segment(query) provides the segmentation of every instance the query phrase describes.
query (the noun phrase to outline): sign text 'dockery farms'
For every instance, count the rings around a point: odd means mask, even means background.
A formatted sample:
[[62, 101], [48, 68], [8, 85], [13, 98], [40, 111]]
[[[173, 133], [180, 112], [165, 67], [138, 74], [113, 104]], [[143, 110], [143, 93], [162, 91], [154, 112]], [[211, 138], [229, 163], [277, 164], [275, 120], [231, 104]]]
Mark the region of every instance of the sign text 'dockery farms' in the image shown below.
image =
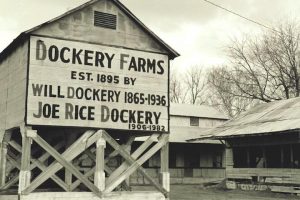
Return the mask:
[[89, 127], [154, 131], [168, 131], [168, 57], [165, 55], [125, 49], [85, 43], [48, 38], [32, 36], [30, 40], [30, 51], [29, 74], [27, 109], [27, 123], [33, 125], [77, 126], [84, 127]]

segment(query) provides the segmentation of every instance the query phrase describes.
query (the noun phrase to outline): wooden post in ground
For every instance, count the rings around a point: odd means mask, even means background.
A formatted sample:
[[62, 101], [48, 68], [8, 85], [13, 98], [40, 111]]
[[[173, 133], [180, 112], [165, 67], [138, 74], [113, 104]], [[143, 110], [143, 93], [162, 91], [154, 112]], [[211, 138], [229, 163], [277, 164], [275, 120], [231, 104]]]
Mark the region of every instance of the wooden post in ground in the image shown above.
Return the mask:
[[233, 157], [233, 151], [232, 147], [227, 143], [229, 142], [226, 142], [225, 152], [225, 156], [226, 168], [227, 169], [233, 168], [234, 164]]
[[248, 168], [252, 167], [250, 165], [250, 147], [247, 147], [246, 150], [247, 166]]
[[96, 165], [94, 177], [94, 183], [95, 185], [101, 192], [105, 190], [105, 171], [104, 173], [105, 165], [105, 152], [106, 142], [102, 137], [96, 141]]
[[[68, 186], [68, 191], [71, 191], [72, 179], [73, 175], [72, 174], [69, 170], [65, 169], [65, 182]], [[76, 140], [76, 138], [77, 134], [73, 134], [75, 133], [72, 134], [68, 134], [67, 140], [65, 144], [65, 149], [68, 149]]]
[[285, 167], [284, 166], [284, 152], [283, 145], [280, 145], [280, 156], [281, 164], [281, 168]]
[[22, 126], [21, 125], [20, 130], [22, 137], [22, 150], [21, 167], [19, 177], [19, 184], [18, 193], [21, 194], [26, 187], [30, 185], [31, 173], [30, 166], [31, 152], [31, 148], [32, 138], [31, 140], [32, 135], [36, 135], [36, 131], [35, 130], [31, 130], [31, 127]]
[[161, 148], [160, 152], [161, 162], [161, 173], [160, 180], [163, 187], [166, 191], [170, 192], [170, 181], [169, 164], [169, 142], [168, 142]]
[[7, 153], [7, 146], [11, 136], [11, 132], [9, 131], [3, 131], [3, 133], [0, 133], [2, 138], [1, 137], [0, 148], [0, 187], [5, 185], [6, 177], [6, 171]]

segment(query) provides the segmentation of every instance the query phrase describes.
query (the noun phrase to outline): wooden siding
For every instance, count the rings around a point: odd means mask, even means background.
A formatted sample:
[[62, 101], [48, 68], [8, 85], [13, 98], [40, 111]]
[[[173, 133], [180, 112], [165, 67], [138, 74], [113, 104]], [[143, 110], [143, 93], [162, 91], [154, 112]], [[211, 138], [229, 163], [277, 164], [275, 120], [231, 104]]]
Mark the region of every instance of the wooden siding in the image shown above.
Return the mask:
[[[172, 116], [170, 119], [170, 126], [179, 126], [190, 127], [190, 117], [188, 116]], [[211, 128], [222, 124], [226, 121], [218, 119], [213, 119], [203, 118], [199, 117], [199, 127], [206, 128]]]
[[230, 169], [226, 169], [226, 178], [231, 179], [246, 179], [251, 180], [253, 176], [254, 177], [265, 177], [265, 183], [269, 183], [270, 184], [274, 183], [279, 184], [277, 183], [284, 184], [291, 184], [300, 185], [300, 169], [280, 168], [232, 168]]
[[[35, 34], [66, 39], [71, 40], [82, 40], [93, 43], [98, 43], [108, 45], [118, 46], [147, 51], [167, 53], [163, 48], [146, 33], [132, 20], [123, 12], [116, 6], [112, 2], [107, 0], [102, 0], [104, 1], [99, 1], [76, 12], [66, 16], [56, 22], [47, 25], [33, 32]], [[117, 15], [117, 29], [115, 30], [99, 27], [94, 27], [94, 11], [97, 11]]]
[[0, 118], [0, 130], [5, 130], [19, 126], [24, 120], [25, 114], [26, 88], [27, 64], [28, 56], [27, 58], [28, 48], [28, 42], [26, 42], [20, 46], [5, 60], [0, 64]]

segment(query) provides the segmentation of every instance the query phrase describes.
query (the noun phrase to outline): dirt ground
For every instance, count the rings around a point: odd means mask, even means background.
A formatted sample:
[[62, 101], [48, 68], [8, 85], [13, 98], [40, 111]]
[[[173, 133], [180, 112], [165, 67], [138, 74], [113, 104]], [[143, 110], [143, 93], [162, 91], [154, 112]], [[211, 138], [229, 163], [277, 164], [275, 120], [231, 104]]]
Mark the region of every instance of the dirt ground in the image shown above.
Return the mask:
[[[251, 191], [231, 190], [225, 190], [217, 188], [206, 188], [196, 185], [171, 185], [170, 200], [283, 200], [287, 199], [292, 200], [290, 199], [300, 200], [300, 197], [295, 195], [285, 194], [274, 193], [266, 191], [266, 192]], [[134, 187], [134, 190], [154, 190], [156, 189], [144, 186], [142, 187]]]

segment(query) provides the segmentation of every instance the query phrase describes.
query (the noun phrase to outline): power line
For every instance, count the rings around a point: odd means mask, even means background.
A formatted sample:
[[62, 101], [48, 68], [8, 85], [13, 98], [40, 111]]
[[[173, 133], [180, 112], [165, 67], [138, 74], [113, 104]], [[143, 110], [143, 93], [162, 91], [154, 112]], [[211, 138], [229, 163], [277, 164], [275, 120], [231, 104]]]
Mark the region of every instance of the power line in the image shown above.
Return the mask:
[[267, 29], [271, 30], [275, 32], [280, 33], [280, 32], [275, 29], [261, 23], [246, 17], [241, 15], [241, 14], [235, 12], [224, 7], [222, 7], [222, 6], [208, 0], [202, 0], [205, 1], [207, 3], [208, 3], [223, 10], [225, 10], [225, 11], [237, 16], [251, 22], [263, 27]]

